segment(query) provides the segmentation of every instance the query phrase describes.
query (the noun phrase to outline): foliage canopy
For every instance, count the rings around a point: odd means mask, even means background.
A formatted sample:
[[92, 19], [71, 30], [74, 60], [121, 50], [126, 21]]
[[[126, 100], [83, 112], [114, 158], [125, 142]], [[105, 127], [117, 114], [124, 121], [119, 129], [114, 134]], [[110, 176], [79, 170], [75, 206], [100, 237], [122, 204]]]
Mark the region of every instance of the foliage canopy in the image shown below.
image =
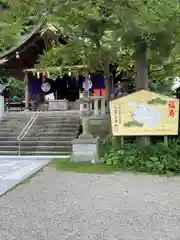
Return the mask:
[[5, 8], [1, 9], [0, 36], [0, 50], [3, 51], [8, 49], [18, 42], [21, 38], [32, 30], [42, 19], [54, 24], [61, 30], [63, 34], [69, 36], [69, 42], [67, 46], [58, 45], [40, 57], [40, 62], [37, 67], [43, 67], [79, 64], [88, 64], [92, 69], [97, 68], [104, 69], [105, 62], [116, 62], [119, 66], [118, 71], [126, 70], [131, 68], [135, 74], [135, 52], [145, 46], [148, 48], [148, 61], [150, 77], [154, 78], [163, 79], [168, 76], [179, 75], [179, 60], [180, 56], [179, 51], [179, 38], [180, 8], [178, 0], [157, 0], [133, 0], [113, 0], [110, 5], [108, 0], [87, 0], [89, 1], [75, 0], [71, 1], [67, 0], [56, 1], [58, 0], [41, 1], [35, 0], [30, 1], [26, 0], [18, 0], [16, 4], [11, 0], [7, 1], [3, 0], [4, 5], [8, 2], [9, 8]]

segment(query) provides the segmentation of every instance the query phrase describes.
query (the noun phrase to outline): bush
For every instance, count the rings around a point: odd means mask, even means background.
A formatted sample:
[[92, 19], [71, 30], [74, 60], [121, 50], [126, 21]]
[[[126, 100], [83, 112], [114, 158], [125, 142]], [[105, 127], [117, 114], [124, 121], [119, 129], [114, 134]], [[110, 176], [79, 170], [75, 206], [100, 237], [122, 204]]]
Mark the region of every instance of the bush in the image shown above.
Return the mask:
[[105, 149], [102, 152], [102, 156], [104, 157], [104, 161], [107, 166], [114, 166], [118, 167], [122, 169], [129, 169], [138, 171], [143, 172], [163, 174], [172, 173], [176, 174], [180, 173], [180, 144], [179, 146], [180, 140], [178, 139], [171, 139], [168, 146], [163, 143], [158, 142], [147, 148], [142, 148], [138, 147], [133, 143], [127, 143], [126, 141], [122, 148], [121, 142], [119, 137], [113, 137], [109, 136], [102, 143], [101, 149]]

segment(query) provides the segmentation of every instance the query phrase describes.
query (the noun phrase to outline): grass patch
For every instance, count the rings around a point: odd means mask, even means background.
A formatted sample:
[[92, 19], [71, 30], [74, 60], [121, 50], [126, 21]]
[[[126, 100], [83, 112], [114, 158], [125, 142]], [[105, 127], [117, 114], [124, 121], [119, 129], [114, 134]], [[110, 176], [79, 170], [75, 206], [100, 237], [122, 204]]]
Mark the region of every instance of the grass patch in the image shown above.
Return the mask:
[[115, 166], [107, 166], [103, 163], [96, 164], [86, 163], [73, 163], [71, 160], [71, 158], [62, 158], [58, 159], [58, 158], [52, 160], [52, 165], [56, 167], [57, 170], [73, 172], [82, 173], [98, 173], [103, 174], [116, 172], [121, 170], [121, 169]]
[[[137, 175], [158, 175], [158, 173], [156, 172], [148, 172], [142, 171], [142, 172], [134, 170], [135, 169], [129, 168], [121, 168], [117, 166], [111, 165], [112, 166], [108, 166], [104, 163], [95, 164], [87, 163], [75, 163], [71, 162], [71, 158], [63, 158], [58, 159], [53, 159], [51, 163], [51, 165], [60, 171], [70, 172], [81, 173], [100, 174], [109, 174], [117, 172], [129, 173]], [[165, 173], [167, 174], [162, 174], [158, 176], [162, 176], [171, 177], [175, 175], [170, 172]]]

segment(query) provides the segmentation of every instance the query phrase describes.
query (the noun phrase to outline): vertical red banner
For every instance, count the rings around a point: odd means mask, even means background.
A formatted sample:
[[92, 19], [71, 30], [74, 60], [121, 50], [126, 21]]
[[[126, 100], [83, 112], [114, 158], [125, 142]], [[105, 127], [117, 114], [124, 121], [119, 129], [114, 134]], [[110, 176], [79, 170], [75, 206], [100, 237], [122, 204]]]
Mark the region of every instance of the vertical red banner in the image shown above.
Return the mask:
[[104, 88], [105, 89], [101, 89], [101, 97], [102, 95], [105, 99], [106, 97], [106, 89]]
[[94, 96], [100, 96], [100, 89], [94, 89]]

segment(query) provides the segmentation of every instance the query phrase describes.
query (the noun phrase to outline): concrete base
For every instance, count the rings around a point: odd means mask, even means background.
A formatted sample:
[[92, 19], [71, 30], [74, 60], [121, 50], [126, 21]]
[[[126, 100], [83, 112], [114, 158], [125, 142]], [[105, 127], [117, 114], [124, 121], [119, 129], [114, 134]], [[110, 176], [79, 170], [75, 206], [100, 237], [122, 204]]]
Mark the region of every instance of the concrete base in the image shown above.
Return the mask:
[[71, 142], [73, 146], [72, 157], [72, 161], [78, 163], [94, 163], [99, 162], [99, 138], [92, 138], [88, 139], [75, 139]]

